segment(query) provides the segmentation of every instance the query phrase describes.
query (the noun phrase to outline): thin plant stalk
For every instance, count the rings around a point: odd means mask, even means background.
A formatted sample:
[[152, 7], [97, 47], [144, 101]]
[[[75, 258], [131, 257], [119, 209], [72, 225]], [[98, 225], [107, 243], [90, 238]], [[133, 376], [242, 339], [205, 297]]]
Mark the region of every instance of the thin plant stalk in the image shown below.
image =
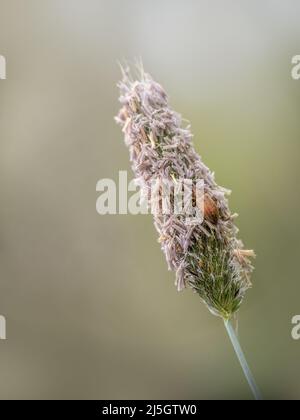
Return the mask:
[[262, 395], [258, 387], [251, 371], [239, 342], [238, 338], [235, 332], [232, 324], [230, 320], [224, 319], [224, 324], [230, 339], [239, 361], [248, 383], [253, 394], [256, 400], [263, 400]]

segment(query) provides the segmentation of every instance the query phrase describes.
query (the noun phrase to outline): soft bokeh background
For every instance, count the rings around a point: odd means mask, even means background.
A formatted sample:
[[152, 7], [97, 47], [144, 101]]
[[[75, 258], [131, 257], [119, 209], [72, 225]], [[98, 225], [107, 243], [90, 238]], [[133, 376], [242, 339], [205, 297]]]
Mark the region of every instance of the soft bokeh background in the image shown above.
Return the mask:
[[0, 53], [7, 58], [7, 80], [0, 83], [0, 311], [7, 319], [7, 341], [0, 341], [0, 398], [141, 399], [181, 399], [252, 398], [220, 320], [210, 315], [198, 298], [189, 291], [179, 294], [174, 287], [174, 274], [167, 272], [150, 216], [99, 216], [96, 212], [96, 182], [101, 178], [118, 179], [118, 170], [129, 169], [128, 154], [113, 118], [118, 109], [116, 83], [120, 76], [117, 60], [142, 56], [145, 67], [168, 91], [173, 106], [191, 121], [197, 149], [208, 166], [215, 171], [218, 183], [234, 190], [229, 205], [241, 215], [238, 221], [244, 243], [257, 251], [256, 269], [253, 279], [254, 287], [248, 294], [239, 315], [240, 340], [265, 397], [275, 399], [300, 398], [300, 342], [291, 340], [291, 317], [300, 313], [299, 248], [300, 82], [291, 79], [291, 57], [300, 53], [300, 3], [296, 1], [263, 0], [233, 1], [165, 0], [161, 1], [121, 0], [0, 0]]

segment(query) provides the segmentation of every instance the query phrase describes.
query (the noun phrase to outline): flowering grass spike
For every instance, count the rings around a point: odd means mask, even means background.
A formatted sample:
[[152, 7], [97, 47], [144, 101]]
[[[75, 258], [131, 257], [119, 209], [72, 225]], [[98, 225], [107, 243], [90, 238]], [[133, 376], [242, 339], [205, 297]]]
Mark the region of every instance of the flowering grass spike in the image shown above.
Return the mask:
[[[211, 312], [228, 321], [239, 308], [247, 290], [251, 286], [250, 275], [253, 268], [249, 258], [254, 256], [254, 252], [243, 248], [243, 244], [237, 237], [238, 230], [234, 224], [235, 214], [231, 214], [226, 197], [229, 191], [221, 187], [215, 182], [213, 173], [204, 164], [194, 148], [190, 128], [182, 126], [181, 116], [170, 108], [167, 95], [163, 88], [140, 68], [138, 80], [133, 79], [128, 69], [122, 69], [124, 79], [119, 83], [121, 108], [116, 120], [122, 127], [125, 137], [125, 142], [129, 149], [132, 168], [143, 195], [151, 207], [151, 187], [153, 179], [163, 180], [174, 185], [184, 178], [196, 182], [201, 179], [204, 183], [203, 208], [203, 220], [192, 224], [186, 214], [172, 212], [167, 214], [160, 212], [154, 214], [154, 223], [159, 235], [159, 241], [166, 257], [169, 269], [176, 272], [176, 284], [179, 291], [190, 286], [206, 304]], [[189, 194], [196, 195], [192, 183]]]

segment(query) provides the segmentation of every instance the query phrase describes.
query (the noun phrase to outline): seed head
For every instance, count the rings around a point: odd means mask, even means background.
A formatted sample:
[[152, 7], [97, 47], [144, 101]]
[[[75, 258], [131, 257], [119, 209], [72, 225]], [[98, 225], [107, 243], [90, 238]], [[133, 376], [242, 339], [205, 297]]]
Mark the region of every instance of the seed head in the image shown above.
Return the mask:
[[[181, 116], [170, 108], [167, 95], [163, 88], [139, 67], [139, 77], [133, 79], [128, 68], [122, 69], [123, 79], [119, 82], [121, 110], [115, 120], [121, 125], [125, 138], [125, 143], [128, 147], [133, 171], [137, 182], [150, 207], [154, 204], [151, 189], [154, 179], [163, 180], [174, 186], [182, 179], [192, 180], [189, 193], [194, 200], [197, 194], [194, 185], [199, 179], [205, 184], [202, 198], [203, 210], [203, 220], [192, 221], [183, 213], [170, 212], [166, 213], [159, 211], [154, 213], [154, 223], [159, 235], [159, 241], [166, 258], [169, 269], [176, 272], [176, 284], [178, 291], [188, 287], [193, 289], [207, 305], [211, 312], [226, 319], [230, 318], [239, 308], [247, 289], [251, 286], [250, 275], [253, 269], [250, 258], [254, 256], [253, 251], [243, 249], [243, 244], [237, 237], [238, 230], [232, 220], [237, 216], [229, 211], [227, 196], [230, 192], [216, 184], [213, 173], [204, 164], [193, 146], [190, 127], [183, 127]], [[159, 200], [159, 210], [162, 204]]]

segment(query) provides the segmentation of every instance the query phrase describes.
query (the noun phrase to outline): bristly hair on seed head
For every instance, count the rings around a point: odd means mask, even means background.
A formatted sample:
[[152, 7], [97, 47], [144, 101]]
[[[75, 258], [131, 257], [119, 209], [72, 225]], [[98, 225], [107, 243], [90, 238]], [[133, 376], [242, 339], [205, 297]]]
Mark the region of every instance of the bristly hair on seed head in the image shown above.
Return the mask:
[[154, 177], [176, 183], [179, 179], [202, 180], [204, 185], [203, 221], [191, 224], [185, 214], [154, 214], [154, 223], [159, 235], [159, 241], [166, 258], [169, 269], [176, 272], [176, 284], [178, 291], [188, 287], [193, 289], [201, 298], [213, 314], [229, 319], [238, 311], [247, 290], [251, 286], [250, 275], [253, 269], [250, 258], [255, 256], [253, 251], [244, 249], [243, 244], [237, 237], [238, 230], [234, 224], [235, 214], [230, 213], [227, 197], [229, 191], [215, 183], [214, 175], [203, 162], [194, 149], [190, 127], [183, 127], [181, 116], [170, 108], [167, 94], [159, 83], [154, 81], [150, 75], [144, 72], [143, 67], [140, 63], [137, 69], [139, 75], [136, 79], [131, 76], [129, 68], [121, 67], [123, 78], [119, 83], [121, 110], [115, 119], [122, 128], [129, 151], [133, 171], [137, 182], [141, 189], [142, 195], [148, 199], [148, 205], [151, 206], [151, 184]]

